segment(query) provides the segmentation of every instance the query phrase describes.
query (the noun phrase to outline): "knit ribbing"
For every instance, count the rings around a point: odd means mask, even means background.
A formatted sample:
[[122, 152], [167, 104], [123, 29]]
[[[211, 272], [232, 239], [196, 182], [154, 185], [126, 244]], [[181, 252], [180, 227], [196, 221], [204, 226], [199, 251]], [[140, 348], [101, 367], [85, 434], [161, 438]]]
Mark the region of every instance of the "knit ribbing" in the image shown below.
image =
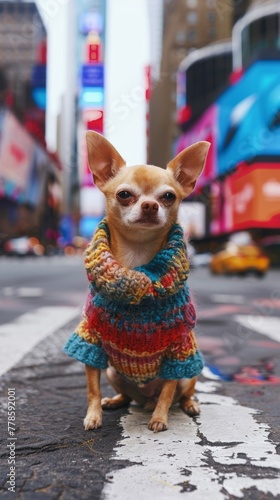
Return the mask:
[[169, 379], [191, 378], [201, 372], [203, 365], [202, 357], [197, 348], [193, 330], [195, 322], [195, 310], [190, 298], [187, 282], [189, 269], [182, 229], [177, 223], [170, 231], [166, 247], [156, 255], [149, 264], [131, 270], [122, 267], [111, 254], [109, 241], [110, 235], [105, 219], [99, 225], [96, 233], [85, 254], [85, 265], [90, 285], [90, 291], [82, 320], [66, 345], [65, 352], [88, 365], [103, 369], [110, 363], [122, 375], [140, 385], [158, 376]]

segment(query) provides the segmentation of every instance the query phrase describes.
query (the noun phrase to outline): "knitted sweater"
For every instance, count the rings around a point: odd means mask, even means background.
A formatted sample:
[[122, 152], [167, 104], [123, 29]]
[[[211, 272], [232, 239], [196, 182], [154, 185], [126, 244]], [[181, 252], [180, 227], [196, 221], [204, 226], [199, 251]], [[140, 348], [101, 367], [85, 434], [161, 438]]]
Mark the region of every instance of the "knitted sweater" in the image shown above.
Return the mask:
[[94, 237], [85, 252], [85, 267], [90, 284], [89, 292], [81, 321], [63, 349], [67, 354], [88, 365], [102, 369], [107, 367], [108, 363], [116, 369], [118, 373], [140, 386], [157, 377], [168, 379], [192, 378], [200, 373], [203, 367], [202, 357], [197, 347], [193, 330], [195, 323], [195, 310], [190, 298], [187, 282], [189, 267], [181, 225], [175, 224], [171, 229], [166, 246], [146, 265], [133, 269], [123, 268], [114, 258], [110, 250], [110, 237], [108, 225], [105, 218], [99, 225]]

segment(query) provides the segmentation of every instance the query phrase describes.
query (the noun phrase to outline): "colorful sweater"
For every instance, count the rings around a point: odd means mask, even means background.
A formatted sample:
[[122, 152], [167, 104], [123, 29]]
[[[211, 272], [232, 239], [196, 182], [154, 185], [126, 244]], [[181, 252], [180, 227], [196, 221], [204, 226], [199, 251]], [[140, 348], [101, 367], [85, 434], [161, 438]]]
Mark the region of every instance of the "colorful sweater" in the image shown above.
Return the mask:
[[90, 284], [90, 288], [82, 319], [76, 330], [71, 336], [63, 349], [67, 354], [88, 365], [102, 369], [106, 368], [109, 362], [119, 373], [140, 386], [157, 377], [168, 379], [192, 378], [202, 371], [203, 361], [195, 340], [193, 329], [195, 322], [195, 310], [190, 298], [187, 282], [189, 267], [181, 225], [175, 224], [171, 229], [166, 246], [147, 265], [132, 269], [123, 268], [114, 258], [111, 253], [109, 244], [110, 236], [108, 226], [105, 218], [99, 225], [94, 237], [85, 252], [85, 267]]

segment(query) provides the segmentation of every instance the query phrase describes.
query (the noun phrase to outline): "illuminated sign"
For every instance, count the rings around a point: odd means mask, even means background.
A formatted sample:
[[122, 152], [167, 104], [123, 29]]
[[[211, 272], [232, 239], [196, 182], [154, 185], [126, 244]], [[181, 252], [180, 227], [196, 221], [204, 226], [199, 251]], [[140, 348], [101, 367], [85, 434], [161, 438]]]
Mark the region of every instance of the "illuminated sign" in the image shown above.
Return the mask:
[[36, 64], [32, 69], [31, 79], [31, 83], [33, 87], [38, 87], [42, 88], [46, 87], [46, 65], [40, 64]]
[[88, 36], [85, 43], [85, 62], [88, 64], [97, 64], [102, 62], [103, 55], [102, 52], [102, 45], [100, 37], [97, 33], [91, 32]]
[[96, 44], [96, 43], [94, 44], [89, 44], [88, 47], [88, 61], [91, 62], [99, 63], [100, 59], [100, 44]]
[[93, 130], [99, 132], [103, 132], [103, 128], [104, 122], [103, 124], [104, 118], [104, 114], [102, 110], [94, 110], [92, 111], [87, 113], [85, 117], [85, 121], [87, 130]]
[[268, 228], [280, 228], [280, 173], [279, 164], [267, 163], [259, 163], [249, 166], [246, 164], [235, 173], [225, 180], [225, 231], [247, 229], [255, 227]]
[[90, 108], [99, 109], [104, 107], [104, 89], [101, 87], [89, 87], [82, 89], [80, 95], [80, 107], [83, 109]]
[[280, 157], [280, 131], [278, 114], [280, 107], [280, 61], [257, 61], [248, 69], [237, 83], [231, 86], [218, 98], [217, 103], [219, 109], [217, 126], [218, 134], [218, 146], [217, 165], [218, 175], [223, 175], [234, 169], [240, 162], [249, 161], [255, 158], [263, 158], [269, 156]]
[[103, 87], [104, 85], [104, 68], [103, 64], [97, 64], [95, 65], [87, 64], [82, 66], [81, 83], [82, 87]]
[[195, 191], [198, 191], [217, 175], [216, 169], [217, 161], [216, 155], [217, 129], [216, 124], [218, 111], [217, 106], [213, 105], [205, 111], [199, 120], [195, 123], [193, 127], [179, 137], [176, 147], [176, 154], [178, 154], [184, 149], [198, 141], [206, 141], [210, 142], [211, 146], [208, 153], [206, 163], [201, 175], [199, 177], [197, 181]]

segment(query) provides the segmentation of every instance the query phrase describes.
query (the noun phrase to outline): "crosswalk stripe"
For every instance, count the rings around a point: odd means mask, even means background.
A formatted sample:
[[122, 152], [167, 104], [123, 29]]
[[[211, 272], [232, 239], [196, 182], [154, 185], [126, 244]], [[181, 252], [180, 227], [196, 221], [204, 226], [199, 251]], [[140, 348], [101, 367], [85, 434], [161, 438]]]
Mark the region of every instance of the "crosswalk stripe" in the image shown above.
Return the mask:
[[34, 346], [80, 314], [80, 309], [76, 307], [62, 306], [54, 306], [52, 307], [41, 307], [24, 314], [18, 317], [12, 322], [0, 325], [0, 343], [1, 347], [0, 354], [0, 376], [10, 369], [21, 360], [23, 356], [29, 352]]
[[[142, 500], [149, 498], [165, 500], [180, 500], [185, 492], [193, 500], [200, 500], [206, 497], [210, 500], [225, 500], [230, 494], [243, 499], [244, 489], [255, 487], [260, 492], [280, 495], [280, 460], [276, 450], [276, 444], [269, 440], [270, 427], [265, 423], [259, 424], [254, 417], [258, 412], [251, 408], [239, 405], [237, 401], [227, 396], [209, 393], [209, 386], [206, 393], [197, 395], [202, 407], [201, 415], [195, 420], [188, 418], [179, 408], [172, 408], [170, 412], [168, 432], [154, 434], [146, 428], [150, 416], [137, 406], [131, 406], [128, 414], [120, 418], [123, 429], [123, 438], [114, 449], [114, 459], [128, 461], [126, 467], [109, 473], [102, 494], [103, 500], [128, 500], [135, 498]], [[249, 465], [261, 467], [264, 476], [257, 480], [248, 467], [241, 475], [233, 467]], [[269, 478], [268, 471], [275, 468], [275, 476]], [[203, 390], [202, 382], [198, 389]], [[206, 445], [200, 446], [205, 441]]]
[[244, 305], [244, 304], [246, 301], [246, 297], [242, 295], [238, 295], [220, 294], [213, 294], [212, 296], [211, 294], [211, 299], [213, 302], [231, 304], [240, 304]]
[[269, 338], [277, 342], [280, 342], [280, 317], [273, 316], [241, 315], [235, 315], [233, 319], [246, 328], [252, 330]]

